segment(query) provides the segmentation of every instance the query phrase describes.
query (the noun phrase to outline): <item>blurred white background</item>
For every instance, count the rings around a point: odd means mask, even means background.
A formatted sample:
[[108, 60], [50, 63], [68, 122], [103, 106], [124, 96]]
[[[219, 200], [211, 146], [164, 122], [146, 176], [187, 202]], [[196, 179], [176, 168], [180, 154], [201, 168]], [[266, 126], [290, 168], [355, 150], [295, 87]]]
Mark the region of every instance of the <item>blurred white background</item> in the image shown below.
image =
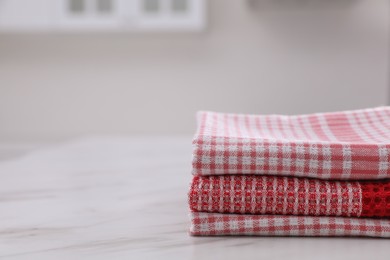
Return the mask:
[[200, 110], [213, 110], [222, 112], [290, 114], [343, 110], [385, 105], [389, 99], [389, 60], [390, 2], [385, 0], [208, 0], [206, 8], [207, 17], [205, 28], [199, 31], [115, 32], [63, 32], [59, 31], [43, 32], [0, 32], [0, 142], [60, 140], [89, 134], [152, 135], [167, 135], [192, 134], [195, 129], [195, 111]]

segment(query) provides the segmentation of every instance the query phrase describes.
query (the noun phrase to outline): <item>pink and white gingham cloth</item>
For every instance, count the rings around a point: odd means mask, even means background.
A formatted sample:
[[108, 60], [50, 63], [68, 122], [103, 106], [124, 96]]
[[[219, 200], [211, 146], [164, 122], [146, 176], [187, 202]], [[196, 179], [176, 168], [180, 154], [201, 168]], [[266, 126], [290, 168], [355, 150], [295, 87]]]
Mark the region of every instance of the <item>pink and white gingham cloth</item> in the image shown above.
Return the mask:
[[193, 141], [194, 150], [193, 157], [193, 175], [245, 174], [257, 174], [282, 175], [328, 179], [379, 179], [390, 178], [390, 107], [379, 107], [379, 108], [340, 112], [292, 116], [272, 115], [254, 115], [226, 114], [210, 112], [198, 112], [198, 129]]
[[375, 237], [390, 238], [390, 219], [345, 218], [341, 217], [326, 217], [304, 216], [263, 215], [246, 215], [190, 212], [190, 234], [196, 236], [240, 235], [251, 236], [344, 236]]

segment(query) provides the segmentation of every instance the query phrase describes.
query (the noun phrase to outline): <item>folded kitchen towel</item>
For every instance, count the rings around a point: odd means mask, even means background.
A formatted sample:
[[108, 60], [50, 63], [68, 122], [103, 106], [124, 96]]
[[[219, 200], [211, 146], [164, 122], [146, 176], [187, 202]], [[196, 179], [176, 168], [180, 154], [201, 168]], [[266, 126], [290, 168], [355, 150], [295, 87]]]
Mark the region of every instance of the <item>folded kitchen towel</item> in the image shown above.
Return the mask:
[[271, 174], [318, 178], [323, 179], [379, 179], [390, 178], [390, 107], [378, 107], [380, 108], [330, 113], [321, 113], [295, 116], [226, 114], [210, 112], [198, 112], [198, 129], [193, 141], [194, 150], [193, 157], [193, 175], [243, 174]]
[[294, 116], [225, 114], [210, 112], [198, 112], [198, 130], [193, 140], [193, 179], [189, 193], [189, 201], [191, 225], [190, 235], [255, 235], [278, 236], [357, 236], [390, 237], [390, 107], [381, 107], [372, 109]]
[[334, 181], [304, 178], [249, 175], [224, 175], [219, 176], [194, 176], [189, 193], [189, 206], [191, 211], [197, 212], [249, 214], [293, 215], [322, 216], [367, 217], [376, 217], [381, 218], [390, 217], [390, 180], [374, 181]]
[[259, 236], [344, 236], [375, 237], [390, 238], [390, 219], [355, 218], [333, 217], [301, 216], [269, 215], [248, 215], [226, 214], [190, 212], [190, 234], [196, 236], [240, 235]]

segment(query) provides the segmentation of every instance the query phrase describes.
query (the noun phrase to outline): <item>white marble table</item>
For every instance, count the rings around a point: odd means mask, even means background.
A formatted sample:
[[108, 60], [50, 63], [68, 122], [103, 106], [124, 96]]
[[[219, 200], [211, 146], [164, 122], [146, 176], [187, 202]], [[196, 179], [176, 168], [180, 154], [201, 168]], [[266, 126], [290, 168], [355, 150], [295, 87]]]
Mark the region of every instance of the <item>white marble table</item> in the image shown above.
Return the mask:
[[278, 238], [256, 237], [190, 237], [187, 232], [188, 224], [186, 194], [190, 179], [191, 137], [175, 138], [128, 138], [90, 137], [63, 144], [30, 151], [26, 154], [4, 158], [0, 163], [0, 259], [201, 259], [344, 259], [390, 259], [390, 241], [381, 239], [345, 238]]

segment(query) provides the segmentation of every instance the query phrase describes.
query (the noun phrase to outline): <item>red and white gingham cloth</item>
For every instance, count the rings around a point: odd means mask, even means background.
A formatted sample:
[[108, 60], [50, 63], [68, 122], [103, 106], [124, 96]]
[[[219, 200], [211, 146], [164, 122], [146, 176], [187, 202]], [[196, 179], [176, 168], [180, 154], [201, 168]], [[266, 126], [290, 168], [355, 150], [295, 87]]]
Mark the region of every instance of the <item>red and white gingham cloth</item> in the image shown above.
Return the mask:
[[193, 141], [194, 148], [193, 161], [193, 175], [243, 174], [260, 174], [283, 175], [318, 178], [323, 179], [379, 179], [390, 178], [390, 107], [381, 107], [379, 108], [351, 111], [292, 116], [270, 115], [252, 115], [226, 114], [210, 112], [198, 112], [198, 129]]
[[390, 238], [390, 219], [346, 218], [340, 217], [324, 217], [302, 216], [266, 215], [248, 215], [226, 214], [190, 212], [190, 234], [196, 236], [240, 235], [259, 236], [357, 236]]
[[[323, 181], [307, 178], [350, 180], [370, 180], [390, 178], [390, 106], [371, 109], [293, 116], [269, 115], [247, 115], [198, 112], [198, 129], [194, 139], [193, 170], [194, 178], [189, 195], [191, 225], [190, 235], [251, 235], [274, 236], [357, 236], [390, 237], [390, 218], [375, 219], [361, 217], [388, 217], [390, 213], [390, 185], [388, 181], [372, 182], [350, 181]], [[281, 175], [290, 177], [277, 177], [268, 175]], [[306, 178], [291, 178], [293, 176]], [[231, 213], [222, 214], [213, 212]]]
[[326, 216], [361, 217], [371, 217], [390, 218], [390, 180], [375, 181], [371, 182], [365, 181], [334, 181], [304, 178], [290, 177], [249, 175], [222, 175], [220, 176], [194, 176], [189, 193], [189, 206], [191, 211], [198, 212], [220, 213], [255, 214]]

